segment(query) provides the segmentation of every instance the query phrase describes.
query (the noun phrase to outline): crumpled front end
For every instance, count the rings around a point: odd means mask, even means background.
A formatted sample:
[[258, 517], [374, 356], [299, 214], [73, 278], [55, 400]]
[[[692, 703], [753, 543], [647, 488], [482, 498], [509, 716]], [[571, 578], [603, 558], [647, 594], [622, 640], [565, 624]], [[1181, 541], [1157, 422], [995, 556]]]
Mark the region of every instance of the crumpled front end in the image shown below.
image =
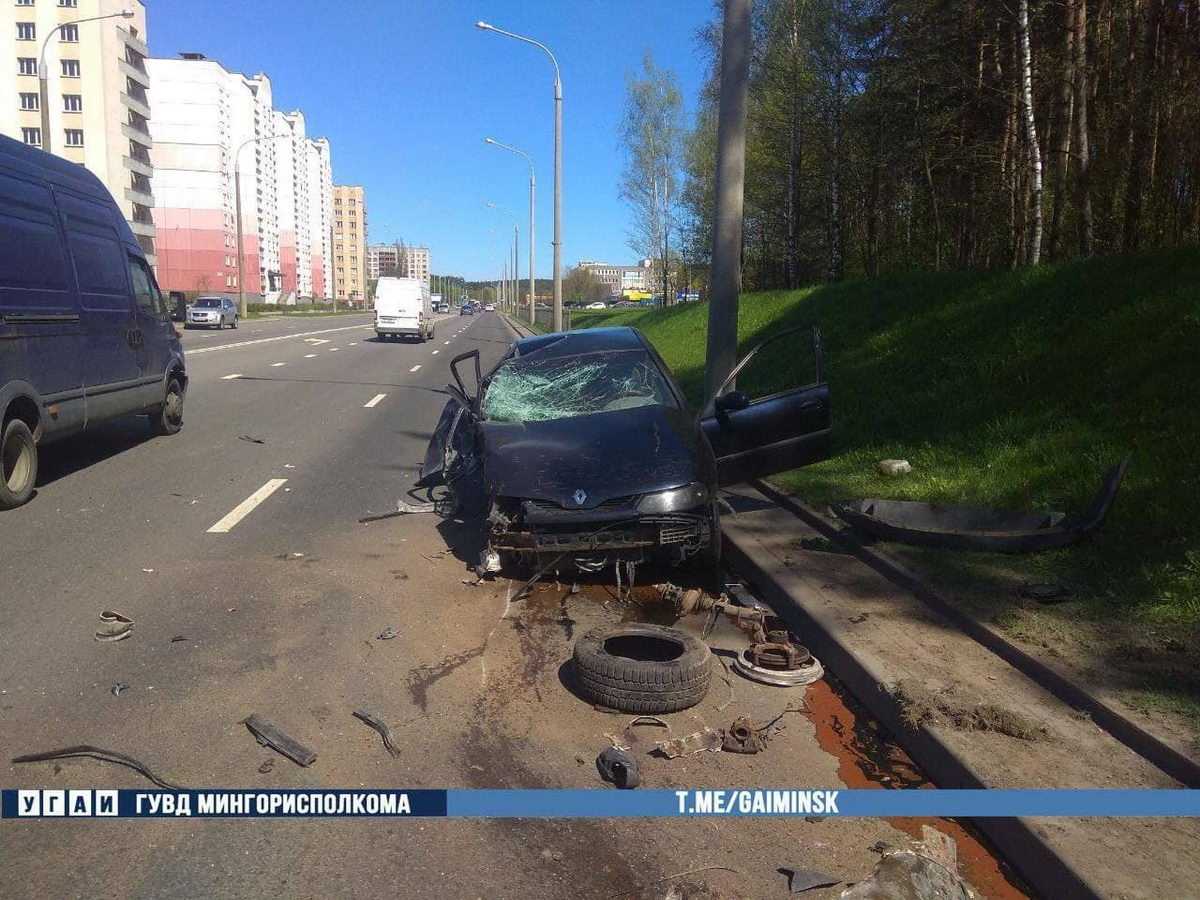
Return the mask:
[[541, 566], [557, 561], [558, 566], [586, 571], [596, 571], [617, 561], [644, 562], [677, 565], [709, 548], [713, 540], [713, 522], [704, 506], [685, 511], [647, 513], [638, 511], [642, 497], [615, 498], [590, 509], [571, 509], [549, 501], [500, 497], [495, 500], [488, 520], [490, 547], [513, 556], [522, 564]]

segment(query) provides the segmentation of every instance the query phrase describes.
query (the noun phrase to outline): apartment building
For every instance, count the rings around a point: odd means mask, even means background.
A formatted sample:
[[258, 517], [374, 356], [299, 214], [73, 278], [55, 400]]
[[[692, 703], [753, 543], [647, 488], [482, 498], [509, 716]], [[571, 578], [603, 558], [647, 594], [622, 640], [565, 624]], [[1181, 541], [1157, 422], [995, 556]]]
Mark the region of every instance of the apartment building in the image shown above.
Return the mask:
[[184, 53], [177, 59], [151, 58], [147, 63], [153, 79], [151, 132], [155, 136], [156, 200], [155, 215], [159, 225], [159, 282], [164, 289], [231, 293], [239, 291], [237, 256], [237, 185], [240, 189], [245, 288], [252, 301], [291, 303], [330, 296], [329, 246], [332, 182], [329, 141], [307, 138], [304, 114], [273, 109], [271, 80], [264, 74], [247, 75], [229, 72], [220, 63], [199, 53]]
[[[151, 262], [155, 262], [156, 232], [152, 211], [155, 204], [147, 90], [150, 83], [145, 61], [148, 54], [145, 9], [142, 0], [0, 0], [0, 43], [9, 56], [0, 65], [0, 132], [81, 164], [98, 176], [115, 198]], [[43, 45], [46, 96], [43, 102], [38, 74]], [[98, 21], [76, 21], [110, 15]]]
[[420, 278], [427, 282], [430, 280], [430, 249], [425, 247], [410, 247], [397, 244], [384, 244], [367, 246], [367, 270], [369, 279], [375, 279], [383, 275], [395, 275], [401, 277]]
[[364, 190], [361, 186], [347, 185], [334, 185], [332, 214], [333, 224], [333, 260], [334, 295], [336, 299], [364, 302], [367, 295], [367, 215]]

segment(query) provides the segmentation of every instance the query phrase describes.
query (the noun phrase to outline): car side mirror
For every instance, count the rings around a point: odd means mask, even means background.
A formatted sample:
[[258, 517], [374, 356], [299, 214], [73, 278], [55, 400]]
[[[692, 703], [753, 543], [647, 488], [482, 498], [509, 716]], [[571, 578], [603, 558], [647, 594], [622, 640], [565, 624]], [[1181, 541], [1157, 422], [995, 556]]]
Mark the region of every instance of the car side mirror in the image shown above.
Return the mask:
[[720, 414], [747, 409], [750, 404], [750, 401], [746, 394], [740, 391], [735, 390], [726, 393], [716, 398], [714, 402], [714, 409], [716, 413]]

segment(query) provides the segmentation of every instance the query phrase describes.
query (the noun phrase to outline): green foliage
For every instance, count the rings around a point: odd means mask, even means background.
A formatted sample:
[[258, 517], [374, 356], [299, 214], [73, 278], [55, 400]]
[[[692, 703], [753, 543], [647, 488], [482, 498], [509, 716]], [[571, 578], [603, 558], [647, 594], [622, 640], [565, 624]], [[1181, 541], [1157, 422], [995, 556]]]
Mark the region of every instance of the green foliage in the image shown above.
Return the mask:
[[[813, 321], [822, 327], [834, 413], [835, 455], [830, 461], [782, 475], [778, 483], [819, 504], [836, 498], [876, 496], [1032, 508], [1080, 510], [1094, 494], [1103, 470], [1125, 456], [1132, 460], [1119, 498], [1101, 532], [1080, 546], [1025, 558], [1030, 566], [1083, 585], [1096, 607], [1131, 620], [1200, 623], [1200, 515], [1200, 409], [1194, 400], [1200, 377], [1200, 249], [1184, 247], [1010, 271], [913, 274], [742, 296], [738, 325], [742, 351], [783, 327]], [[701, 396], [708, 305], [689, 304], [672, 308], [578, 313], [573, 326], [636, 324], [655, 343], [694, 402]], [[787, 360], [782, 356], [766, 367], [753, 366], [738, 387], [754, 395], [778, 388]], [[910, 459], [914, 473], [898, 480], [876, 474], [875, 462], [888, 456]]]

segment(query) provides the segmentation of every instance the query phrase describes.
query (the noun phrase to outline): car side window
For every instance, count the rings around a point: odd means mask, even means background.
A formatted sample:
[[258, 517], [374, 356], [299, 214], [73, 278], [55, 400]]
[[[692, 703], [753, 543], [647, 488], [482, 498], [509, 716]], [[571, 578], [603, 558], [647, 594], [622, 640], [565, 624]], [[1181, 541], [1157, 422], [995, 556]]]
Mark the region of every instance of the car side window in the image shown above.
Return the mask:
[[129, 255], [128, 260], [130, 275], [136, 302], [140, 310], [147, 312], [157, 317], [165, 317], [167, 310], [164, 302], [151, 273], [143, 261]]

